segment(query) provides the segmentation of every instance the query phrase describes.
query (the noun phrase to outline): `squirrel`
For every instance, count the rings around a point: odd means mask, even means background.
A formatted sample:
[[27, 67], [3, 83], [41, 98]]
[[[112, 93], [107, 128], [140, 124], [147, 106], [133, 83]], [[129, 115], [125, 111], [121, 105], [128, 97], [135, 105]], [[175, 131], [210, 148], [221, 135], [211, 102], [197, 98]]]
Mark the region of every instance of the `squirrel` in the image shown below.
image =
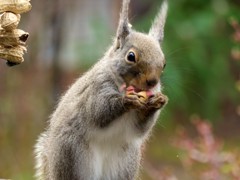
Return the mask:
[[[141, 156], [141, 148], [149, 136], [151, 131], [159, 116], [161, 110], [168, 100], [167, 96], [161, 93], [162, 85], [161, 87], [160, 77], [166, 64], [165, 58], [160, 45], [164, 37], [164, 27], [166, 19], [168, 6], [166, 1], [163, 2], [159, 12], [152, 24], [149, 33], [143, 33], [135, 31], [129, 23], [128, 14], [130, 0], [123, 0], [116, 36], [113, 41], [112, 45], [101, 59], [89, 70], [78, 79], [76, 81], [63, 96], [59, 102], [56, 109], [51, 116], [48, 127], [39, 137], [35, 146], [36, 166], [36, 178], [39, 180], [132, 180], [138, 178], [140, 168]], [[139, 95], [144, 91], [146, 95]]]

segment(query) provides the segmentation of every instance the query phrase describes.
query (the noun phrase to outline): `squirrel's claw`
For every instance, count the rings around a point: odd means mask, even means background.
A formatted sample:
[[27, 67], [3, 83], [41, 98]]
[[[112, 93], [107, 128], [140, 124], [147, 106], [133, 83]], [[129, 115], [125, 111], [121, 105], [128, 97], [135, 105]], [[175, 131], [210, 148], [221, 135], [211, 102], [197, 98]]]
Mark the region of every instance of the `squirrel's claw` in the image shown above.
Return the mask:
[[145, 109], [147, 108], [146, 104], [147, 105], [145, 102], [141, 101], [141, 100], [137, 94], [126, 94], [124, 97], [124, 105], [126, 108], [127, 109]]
[[159, 109], [163, 107], [168, 101], [168, 97], [159, 92], [149, 98], [148, 101], [143, 101], [139, 95], [140, 94], [136, 93], [132, 92], [131, 94], [126, 94], [123, 99], [124, 103], [124, 105], [128, 110], [133, 109], [143, 110], [152, 109]]
[[167, 104], [168, 100], [168, 97], [159, 92], [160, 93], [156, 93], [155, 95], [150, 98], [147, 104], [148, 108], [160, 109], [161, 108], [166, 104]]

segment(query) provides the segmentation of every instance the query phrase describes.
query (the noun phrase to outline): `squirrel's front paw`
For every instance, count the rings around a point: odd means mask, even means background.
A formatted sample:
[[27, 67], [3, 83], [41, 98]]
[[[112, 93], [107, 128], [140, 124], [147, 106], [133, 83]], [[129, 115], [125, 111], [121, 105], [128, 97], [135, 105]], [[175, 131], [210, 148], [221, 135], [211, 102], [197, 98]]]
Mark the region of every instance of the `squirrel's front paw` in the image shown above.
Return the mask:
[[157, 93], [151, 97], [150, 97], [148, 102], [147, 104], [148, 108], [159, 109], [163, 107], [168, 101], [168, 97], [159, 92], [160, 93]]
[[135, 94], [126, 94], [123, 99], [124, 103], [124, 105], [126, 108], [127, 109], [146, 109], [146, 105], [148, 105], [143, 101], [142, 101], [137, 93], [133, 93]]

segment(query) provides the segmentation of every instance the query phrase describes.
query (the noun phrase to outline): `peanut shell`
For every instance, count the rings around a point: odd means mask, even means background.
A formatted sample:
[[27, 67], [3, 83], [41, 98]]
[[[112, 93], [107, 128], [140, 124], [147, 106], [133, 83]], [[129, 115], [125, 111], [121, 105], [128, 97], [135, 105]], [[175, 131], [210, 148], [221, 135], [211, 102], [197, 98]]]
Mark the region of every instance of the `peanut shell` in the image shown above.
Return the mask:
[[32, 9], [30, 8], [32, 7], [30, 3], [30, 0], [0, 0], [0, 12], [3, 12], [8, 11], [12, 12], [16, 14], [19, 14], [24, 13]]
[[11, 47], [19, 45], [25, 45], [25, 43], [29, 35], [28, 33], [22, 30], [18, 29], [13, 29], [15, 30], [11, 31], [0, 30], [0, 45], [7, 47]]
[[140, 100], [142, 101], [146, 101], [148, 99], [147, 92], [146, 91], [142, 91], [138, 93], [137, 93], [139, 97]]
[[20, 20], [20, 16], [19, 14], [17, 15], [11, 12], [4, 12], [1, 16], [0, 21], [1, 27], [7, 31], [10, 31], [17, 28], [18, 25]]
[[7, 48], [0, 46], [0, 58], [3, 59], [10, 61], [8, 62], [19, 64], [23, 62], [24, 61], [23, 57], [25, 51], [26, 53], [26, 48], [23, 46], [19, 46], [8, 48]]

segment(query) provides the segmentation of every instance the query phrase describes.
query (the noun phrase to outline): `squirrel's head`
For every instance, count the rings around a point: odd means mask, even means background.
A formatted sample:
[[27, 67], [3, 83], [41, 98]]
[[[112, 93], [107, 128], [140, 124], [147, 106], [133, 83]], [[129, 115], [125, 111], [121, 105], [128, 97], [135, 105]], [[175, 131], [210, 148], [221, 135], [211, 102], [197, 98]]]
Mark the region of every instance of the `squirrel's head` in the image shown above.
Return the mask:
[[164, 34], [164, 26], [166, 18], [167, 12], [167, 2], [165, 1], [162, 6], [159, 12], [152, 25], [148, 34], [141, 33], [136, 31], [132, 29], [128, 19], [128, 8], [130, 0], [123, 0], [122, 10], [117, 31], [117, 34], [109, 55], [112, 60], [114, 71], [124, 82], [127, 86], [131, 85], [141, 90], [146, 90], [150, 89], [154, 87], [158, 84], [162, 72], [166, 64], [164, 56], [160, 44], [163, 40]]

